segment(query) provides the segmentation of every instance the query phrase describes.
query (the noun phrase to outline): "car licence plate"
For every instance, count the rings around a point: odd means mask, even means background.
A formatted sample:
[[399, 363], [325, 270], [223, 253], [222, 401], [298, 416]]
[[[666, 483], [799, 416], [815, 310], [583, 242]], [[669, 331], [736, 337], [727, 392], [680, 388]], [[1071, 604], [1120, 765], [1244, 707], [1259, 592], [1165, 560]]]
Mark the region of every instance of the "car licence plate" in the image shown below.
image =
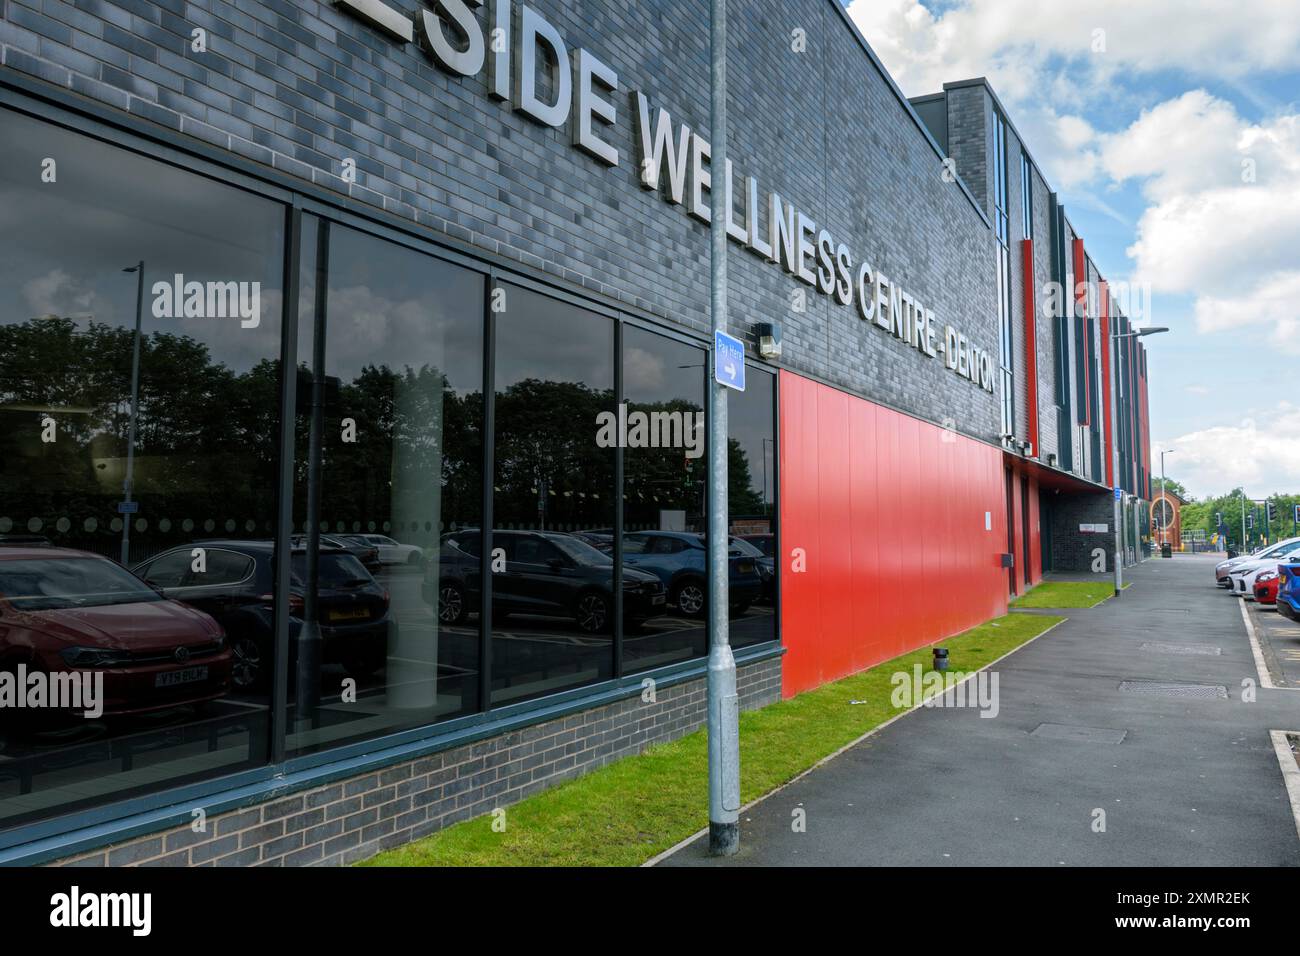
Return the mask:
[[754, 572], [755, 566], [750, 562], [741, 562], [737, 564], [739, 572], [743, 574], [749, 574]]
[[365, 608], [355, 608], [344, 610], [333, 610], [328, 613], [328, 620], [332, 622], [369, 619], [371, 615], [369, 609]]
[[159, 673], [155, 678], [155, 686], [161, 688], [202, 681], [208, 678], [208, 667], [204, 665], [179, 670]]

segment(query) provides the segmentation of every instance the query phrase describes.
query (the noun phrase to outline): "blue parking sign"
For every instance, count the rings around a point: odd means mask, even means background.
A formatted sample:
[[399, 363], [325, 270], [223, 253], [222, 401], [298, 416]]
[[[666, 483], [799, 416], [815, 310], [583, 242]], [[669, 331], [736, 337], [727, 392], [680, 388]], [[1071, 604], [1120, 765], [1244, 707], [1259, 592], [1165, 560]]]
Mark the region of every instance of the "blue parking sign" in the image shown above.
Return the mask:
[[714, 363], [715, 380], [722, 385], [743, 392], [745, 387], [744, 345], [742, 341], [721, 331], [716, 331], [715, 336]]
[[1121, 500], [1123, 492], [1121, 487], [1117, 486], [1113, 489], [1115, 501]]

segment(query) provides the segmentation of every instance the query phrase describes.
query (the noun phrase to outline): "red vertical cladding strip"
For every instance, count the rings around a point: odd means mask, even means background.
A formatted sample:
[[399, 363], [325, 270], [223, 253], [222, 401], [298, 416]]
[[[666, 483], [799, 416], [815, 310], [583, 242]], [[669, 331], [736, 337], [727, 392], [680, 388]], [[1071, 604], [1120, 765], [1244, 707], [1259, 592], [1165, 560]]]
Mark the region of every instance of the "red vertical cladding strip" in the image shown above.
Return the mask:
[[[891, 588], [902, 572], [904, 562], [899, 540], [907, 532], [901, 511], [904, 503], [901, 491], [902, 471], [900, 464], [900, 443], [899, 432], [901, 416], [882, 408], [877, 411], [878, 433], [878, 459], [880, 528], [879, 552], [882, 581]], [[882, 607], [881, 659], [887, 658], [891, 649], [898, 645], [899, 635], [905, 625], [905, 608], [896, 595]]]
[[1108, 284], [1103, 279], [1100, 284], [1099, 295], [1101, 312], [1100, 317], [1101, 347], [1101, 383], [1103, 403], [1103, 418], [1105, 449], [1105, 474], [1108, 487], [1114, 487], [1114, 456], [1112, 410], [1110, 363], [1111, 358], [1110, 339], [1109, 295]]
[[1086, 258], [1083, 240], [1076, 237], [1073, 241], [1074, 278], [1076, 287], [1072, 292], [1076, 302], [1082, 306], [1076, 313], [1075, 322], [1084, 322], [1085, 396], [1084, 410], [1085, 414], [1084, 425], [1091, 425], [1092, 393], [1092, 375], [1091, 342], [1086, 334], [1087, 286]]
[[780, 375], [779, 402], [780, 473], [782, 484], [780, 499], [780, 526], [782, 546], [782, 588], [781, 613], [783, 642], [788, 651], [783, 664], [783, 692], [786, 697], [822, 682], [819, 652], [820, 614], [815, 578], [812, 574], [792, 572], [792, 555], [801, 553], [813, 569], [818, 561], [816, 494], [817, 483], [816, 446], [817, 441], [815, 391], [807, 380], [783, 371]]
[[1138, 432], [1141, 425], [1141, 398], [1137, 391], [1138, 379], [1135, 363], [1137, 358], [1136, 336], [1131, 336], [1124, 340], [1129, 359], [1128, 363], [1129, 373], [1128, 393], [1130, 397], [1129, 459], [1131, 466], [1127, 484], [1131, 488], [1138, 488], [1139, 461], [1138, 457], [1140, 445]]
[[854, 595], [852, 540], [845, 520], [851, 510], [850, 457], [844, 438], [850, 434], [849, 415], [850, 395], [823, 386], [815, 391], [817, 428], [817, 493], [814, 505], [818, 512], [819, 546], [816, 574], [821, 612], [821, 632], [823, 671], [832, 678], [853, 672], [853, 648], [859, 637], [855, 630], [852, 609]]
[[1038, 480], [1031, 476], [1029, 480], [1029, 499], [1030, 571], [1031, 583], [1039, 583], [1042, 579], [1042, 555], [1041, 516]]
[[882, 623], [883, 607], [887, 607], [891, 596], [883, 591], [878, 548], [881, 517], [878, 501], [876, 406], [863, 401], [850, 402], [849, 457], [850, 511], [846, 518], [851, 539], [852, 561], [852, 618], [853, 622], [852, 665], [855, 671], [869, 666], [872, 647], [880, 647], [883, 638]]
[[1024, 239], [1022, 243], [1022, 275], [1025, 348], [1025, 369], [1028, 438], [1032, 444], [1032, 453], [1036, 458], [1039, 454], [1039, 412], [1035, 299], [1035, 280], [1033, 250], [1033, 239]]
[[[940, 441], [944, 430], [925, 423], [918, 423], [917, 433], [919, 460], [919, 470], [916, 476], [918, 483], [915, 487], [921, 501], [925, 502], [926, 519], [921, 525], [919, 538], [920, 552], [918, 564], [926, 581], [941, 581], [942, 552], [948, 540], [948, 532], [940, 502], [945, 489], [941, 487], [938, 477], [940, 466]], [[946, 634], [942, 613], [932, 611], [925, 615], [922, 632], [927, 640], [937, 640]]]
[[[1148, 381], [1144, 364], [1141, 368], [1140, 406], [1141, 422], [1140, 437], [1141, 445], [1140, 452], [1145, 472], [1147, 487], [1138, 491], [1149, 500], [1151, 493], [1151, 476], [1150, 453], [1148, 389]], [[1144, 349], [1139, 346], [1140, 359], [1145, 363], [1146, 354]]]

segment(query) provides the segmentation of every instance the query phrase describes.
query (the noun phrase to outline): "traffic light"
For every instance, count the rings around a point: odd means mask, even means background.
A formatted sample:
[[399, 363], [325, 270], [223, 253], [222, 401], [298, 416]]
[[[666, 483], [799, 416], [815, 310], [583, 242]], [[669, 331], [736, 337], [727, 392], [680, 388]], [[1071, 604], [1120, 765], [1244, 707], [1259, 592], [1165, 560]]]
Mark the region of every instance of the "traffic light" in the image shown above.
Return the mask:
[[1254, 514], [1249, 512], [1246, 516], [1246, 526], [1247, 530], [1254, 530]]
[[[1222, 512], [1215, 512], [1215, 525], [1216, 529], [1221, 528], [1223, 524]], [[1298, 506], [1298, 511], [1300, 511], [1300, 506]]]
[[1276, 507], [1274, 502], [1270, 500], [1266, 502], [1266, 519], [1269, 526], [1276, 518]]

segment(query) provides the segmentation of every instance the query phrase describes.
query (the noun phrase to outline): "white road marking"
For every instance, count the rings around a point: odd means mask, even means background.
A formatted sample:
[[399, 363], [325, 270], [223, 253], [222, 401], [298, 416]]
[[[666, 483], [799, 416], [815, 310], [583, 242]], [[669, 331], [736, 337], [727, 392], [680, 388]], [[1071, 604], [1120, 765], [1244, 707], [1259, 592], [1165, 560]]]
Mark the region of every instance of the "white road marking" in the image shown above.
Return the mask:
[[1267, 668], [1253, 622], [1250, 617], [1246, 606], [1244, 602], [1239, 605], [1247, 632], [1261, 687], [1268, 689], [1300, 689], [1300, 688], [1277, 688], [1273, 682]]
[[1300, 768], [1290, 748], [1287, 732], [1274, 730], [1270, 734], [1281, 769], [1297, 830], [1297, 835], [1300, 836]]

